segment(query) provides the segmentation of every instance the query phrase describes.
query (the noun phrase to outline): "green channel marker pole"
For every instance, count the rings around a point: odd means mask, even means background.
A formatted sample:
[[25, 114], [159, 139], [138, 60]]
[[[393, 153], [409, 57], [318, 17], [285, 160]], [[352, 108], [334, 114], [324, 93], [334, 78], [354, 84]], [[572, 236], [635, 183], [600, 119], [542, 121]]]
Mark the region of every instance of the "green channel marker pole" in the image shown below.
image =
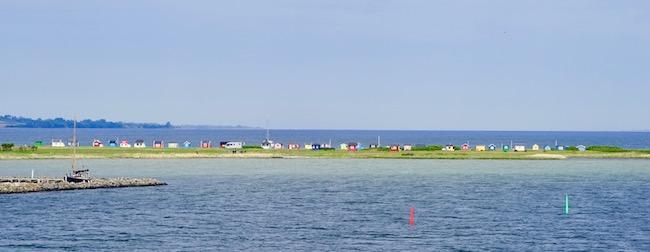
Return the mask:
[[568, 215], [569, 213], [569, 198], [568, 194], [565, 194], [565, 204], [564, 213]]

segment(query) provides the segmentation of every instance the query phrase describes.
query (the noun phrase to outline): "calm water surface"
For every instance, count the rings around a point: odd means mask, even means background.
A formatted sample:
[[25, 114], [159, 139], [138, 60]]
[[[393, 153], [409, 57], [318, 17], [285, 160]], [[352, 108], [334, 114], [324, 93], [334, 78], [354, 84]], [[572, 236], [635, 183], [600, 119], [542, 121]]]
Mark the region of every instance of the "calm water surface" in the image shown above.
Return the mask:
[[[503, 250], [514, 251], [601, 250], [650, 251], [650, 162], [641, 160], [497, 161], [385, 160], [222, 160], [93, 160], [84, 162], [98, 176], [150, 176], [166, 180], [170, 185], [163, 187], [110, 189], [7, 195], [0, 196], [0, 251], [62, 250], [81, 251], [150, 250], [164, 251], [211, 250], [290, 250], [395, 250]], [[0, 175], [28, 175], [33, 168], [37, 175], [61, 176], [70, 162], [64, 160], [0, 161]], [[564, 193], [570, 194], [571, 213], [563, 215]], [[416, 210], [416, 226], [408, 226], [409, 210], [413, 206]]]

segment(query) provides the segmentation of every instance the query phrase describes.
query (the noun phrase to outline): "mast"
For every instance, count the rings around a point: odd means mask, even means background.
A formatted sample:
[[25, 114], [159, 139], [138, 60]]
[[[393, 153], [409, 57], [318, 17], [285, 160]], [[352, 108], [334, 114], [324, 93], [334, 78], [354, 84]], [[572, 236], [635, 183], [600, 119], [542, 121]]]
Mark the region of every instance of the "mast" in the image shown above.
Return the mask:
[[73, 136], [72, 143], [73, 147], [72, 166], [72, 172], [73, 174], [76, 169], [76, 152], [77, 146], [76, 141], [77, 143], [76, 136], [76, 118], [74, 118], [73, 121]]

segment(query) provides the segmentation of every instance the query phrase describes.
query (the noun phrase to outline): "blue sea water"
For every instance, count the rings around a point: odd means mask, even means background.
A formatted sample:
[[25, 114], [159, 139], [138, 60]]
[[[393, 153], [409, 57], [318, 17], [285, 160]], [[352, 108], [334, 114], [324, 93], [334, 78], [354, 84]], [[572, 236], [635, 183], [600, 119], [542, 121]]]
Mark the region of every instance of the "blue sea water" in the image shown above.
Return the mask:
[[[452, 144], [459, 145], [466, 142], [473, 144], [510, 144], [511, 142], [529, 145], [535, 144], [555, 146], [555, 141], [562, 145], [570, 146], [583, 145], [607, 145], [638, 149], [650, 149], [650, 132], [560, 132], [516, 131], [406, 131], [384, 130], [271, 130], [270, 134], [272, 139], [282, 143], [327, 143], [331, 141], [334, 145], [350, 142], [359, 142], [366, 145], [377, 142], [379, 135], [382, 145], [395, 144]], [[144, 139], [149, 145], [153, 140], [173, 141], [177, 142], [192, 141], [196, 147], [201, 140], [210, 140], [216, 143], [220, 141], [242, 141], [254, 145], [260, 144], [265, 137], [266, 130], [242, 129], [78, 129], [78, 138], [82, 146], [90, 146], [93, 139], [103, 140], [106, 145], [110, 139], [125, 139], [132, 142], [138, 139]], [[70, 139], [72, 134], [71, 129], [22, 129], [0, 128], [0, 142], [12, 142], [18, 144], [31, 144], [35, 141], [41, 140], [47, 145], [53, 139]]]
[[[83, 160], [96, 176], [135, 176], [158, 177], [170, 184], [162, 187], [109, 189], [6, 195], [0, 195], [0, 251], [207, 251], [348, 251], [352, 250], [377, 251], [650, 251], [650, 162], [643, 160], [490, 161], [462, 160], [378, 160], [300, 159], [296, 160], [224, 159], [192, 160]], [[60, 176], [70, 164], [65, 160], [43, 160], [11, 161], [0, 161], [0, 176], [28, 175], [34, 168], [36, 175]], [[563, 214], [565, 193], [570, 197], [570, 214]], [[410, 207], [415, 207], [415, 226], [408, 225]]]

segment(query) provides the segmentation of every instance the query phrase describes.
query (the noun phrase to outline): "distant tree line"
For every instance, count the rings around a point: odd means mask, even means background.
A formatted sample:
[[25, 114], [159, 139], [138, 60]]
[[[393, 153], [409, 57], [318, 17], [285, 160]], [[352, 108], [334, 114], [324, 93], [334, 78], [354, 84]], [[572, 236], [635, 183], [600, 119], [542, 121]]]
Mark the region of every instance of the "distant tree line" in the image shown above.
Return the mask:
[[[63, 118], [45, 119], [40, 118], [36, 119], [7, 115], [0, 116], [0, 125], [4, 123], [4, 127], [17, 128], [73, 128], [73, 120], [68, 120]], [[138, 123], [116, 122], [108, 121], [104, 119], [95, 120], [85, 119], [86, 120], [77, 121], [77, 128], [171, 128], [173, 127], [169, 121], [165, 124], [149, 123]]]

